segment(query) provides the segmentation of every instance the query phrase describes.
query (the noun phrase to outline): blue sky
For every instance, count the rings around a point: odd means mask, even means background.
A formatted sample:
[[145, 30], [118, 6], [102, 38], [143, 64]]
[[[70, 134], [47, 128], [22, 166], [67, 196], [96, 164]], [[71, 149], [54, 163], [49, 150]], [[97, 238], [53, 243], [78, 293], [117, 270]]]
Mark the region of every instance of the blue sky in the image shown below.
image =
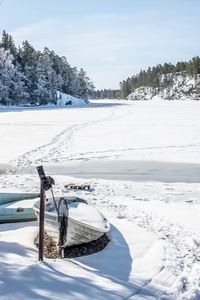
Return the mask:
[[188, 60], [196, 55], [200, 55], [200, 0], [47, 0], [0, 0], [0, 32], [4, 29], [14, 37], [17, 45], [26, 39], [37, 49], [41, 49], [46, 46], [61, 55], [65, 56], [72, 66], [83, 67], [94, 82], [97, 88], [119, 88], [119, 82], [147, 67], [160, 63], [169, 62], [175, 63], [179, 60]]

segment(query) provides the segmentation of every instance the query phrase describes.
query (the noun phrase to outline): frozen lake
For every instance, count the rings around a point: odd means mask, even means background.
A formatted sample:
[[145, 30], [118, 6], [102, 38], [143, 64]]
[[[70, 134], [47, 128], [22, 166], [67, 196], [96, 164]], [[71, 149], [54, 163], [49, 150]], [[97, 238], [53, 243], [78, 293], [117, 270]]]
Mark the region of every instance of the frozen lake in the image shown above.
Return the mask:
[[[72, 300], [77, 299], [77, 288], [82, 296], [86, 293], [85, 299], [91, 299], [98, 290], [104, 299], [138, 299], [143, 299], [145, 295], [156, 297], [165, 291], [173, 294], [171, 299], [182, 299], [177, 297], [180, 291], [185, 294], [185, 288], [180, 285], [187, 280], [186, 292], [195, 293], [200, 286], [199, 275], [199, 258], [200, 232], [199, 228], [200, 202], [199, 186], [200, 178], [200, 101], [157, 101], [123, 102], [123, 105], [116, 105], [116, 101], [103, 101], [83, 108], [78, 107], [57, 109], [17, 109], [0, 113], [0, 131], [1, 139], [0, 158], [1, 190], [12, 189], [28, 192], [38, 192], [40, 183], [35, 166], [43, 165], [47, 174], [55, 178], [54, 195], [62, 196], [69, 192], [86, 198], [103, 213], [112, 224], [111, 242], [105, 250], [95, 256], [88, 256], [72, 261], [56, 261], [42, 266], [37, 263], [37, 252], [33, 244], [37, 224], [2, 225], [0, 238], [1, 246], [0, 254], [3, 258], [0, 266], [6, 276], [0, 278], [4, 285], [0, 292], [0, 298], [7, 300], [12, 297], [1, 298], [12, 287], [15, 297], [27, 299], [26, 292], [32, 295], [31, 299], [37, 299], [37, 293], [43, 293], [49, 299], [56, 299], [70, 291]], [[72, 182], [83, 184], [86, 180], [93, 187], [88, 191], [70, 191], [65, 189], [64, 184]], [[30, 291], [30, 277], [33, 282], [38, 278], [37, 286], [41, 284], [40, 290]], [[25, 207], [29, 204], [25, 201], [20, 206]], [[85, 292], [90, 291], [93, 286], [92, 294]], [[52, 289], [49, 293], [49, 284]]]

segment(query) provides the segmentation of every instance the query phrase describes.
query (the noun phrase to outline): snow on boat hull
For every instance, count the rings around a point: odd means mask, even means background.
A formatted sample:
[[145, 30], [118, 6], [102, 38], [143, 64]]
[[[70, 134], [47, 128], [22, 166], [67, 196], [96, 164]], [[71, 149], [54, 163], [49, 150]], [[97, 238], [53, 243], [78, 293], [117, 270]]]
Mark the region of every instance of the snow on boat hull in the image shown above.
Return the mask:
[[13, 192], [13, 193], [0, 192], [0, 205], [5, 204], [12, 202], [24, 200], [28, 199], [26, 200], [37, 198], [39, 197], [39, 194], [37, 193], [17, 193]]
[[[103, 215], [95, 208], [93, 206], [89, 205], [87, 201], [76, 197], [64, 197], [68, 200], [69, 214], [67, 236], [67, 241], [64, 246], [64, 247], [86, 243], [90, 242], [97, 239], [110, 230], [110, 225]], [[54, 211], [52, 213], [53, 203], [51, 198], [46, 200], [45, 221], [45, 229], [52, 237], [57, 243], [58, 241], [59, 234], [58, 225], [57, 215]], [[79, 208], [80, 203], [81, 205], [80, 210], [84, 214], [89, 208], [90, 213], [92, 212], [94, 217], [98, 219], [98, 225], [94, 227], [94, 219], [90, 224], [90, 220], [85, 221], [80, 219], [78, 215], [76, 219], [76, 213], [74, 214]], [[34, 203], [34, 209], [38, 219], [39, 217], [39, 200]], [[56, 197], [56, 201], [60, 200]]]
[[[68, 246], [76, 245], [90, 242], [99, 238], [103, 234], [102, 232], [89, 227], [83, 224], [79, 224], [75, 221], [69, 218], [68, 225], [67, 240], [67, 244], [66, 242], [65, 247]], [[56, 217], [51, 219], [45, 220], [46, 229], [56, 242], [58, 242], [59, 233], [58, 228], [57, 215]]]
[[0, 223], [10, 223], [21, 222], [37, 220], [34, 212], [32, 208], [0, 208]]

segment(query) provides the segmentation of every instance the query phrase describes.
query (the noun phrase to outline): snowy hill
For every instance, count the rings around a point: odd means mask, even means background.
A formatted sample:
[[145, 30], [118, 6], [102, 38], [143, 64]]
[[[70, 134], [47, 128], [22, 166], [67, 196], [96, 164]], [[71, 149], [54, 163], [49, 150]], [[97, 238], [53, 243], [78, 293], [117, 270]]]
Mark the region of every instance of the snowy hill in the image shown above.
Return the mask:
[[190, 76], [178, 73], [174, 74], [169, 74], [161, 75], [160, 86], [155, 88], [146, 86], [135, 89], [133, 93], [132, 93], [126, 98], [129, 100], [153, 100], [157, 99], [172, 100], [186, 100], [184, 99], [200, 100], [200, 77], [198, 74], [196, 78]]
[[71, 95], [58, 92], [57, 95], [58, 100], [57, 101], [57, 106], [65, 106], [67, 105], [82, 106], [86, 105], [90, 102], [87, 100], [75, 97]]

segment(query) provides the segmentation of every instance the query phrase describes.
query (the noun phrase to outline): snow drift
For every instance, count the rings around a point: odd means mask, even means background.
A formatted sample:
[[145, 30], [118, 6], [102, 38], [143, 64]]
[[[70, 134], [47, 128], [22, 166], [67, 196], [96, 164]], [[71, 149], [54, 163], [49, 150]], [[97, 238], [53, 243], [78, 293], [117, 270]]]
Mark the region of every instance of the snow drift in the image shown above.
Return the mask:
[[65, 94], [65, 93], [58, 92], [57, 95], [58, 100], [57, 101], [57, 105], [59, 106], [74, 105], [81, 106], [86, 105], [90, 102], [88, 100], [80, 98], [75, 97], [69, 94]]

